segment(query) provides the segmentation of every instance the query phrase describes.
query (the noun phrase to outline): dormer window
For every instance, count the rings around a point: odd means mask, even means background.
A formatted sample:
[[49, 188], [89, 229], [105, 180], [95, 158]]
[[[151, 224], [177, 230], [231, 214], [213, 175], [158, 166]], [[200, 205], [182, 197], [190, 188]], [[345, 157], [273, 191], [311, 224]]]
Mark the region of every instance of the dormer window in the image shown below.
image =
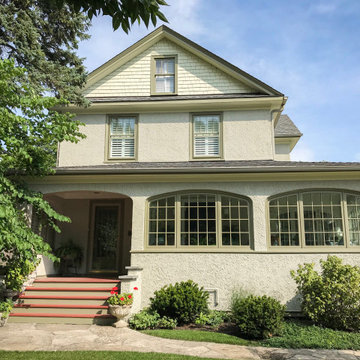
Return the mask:
[[151, 91], [152, 95], [163, 95], [176, 94], [177, 90], [177, 84], [176, 71], [177, 65], [176, 56], [172, 55], [173, 56], [154, 56], [152, 59], [152, 72]]

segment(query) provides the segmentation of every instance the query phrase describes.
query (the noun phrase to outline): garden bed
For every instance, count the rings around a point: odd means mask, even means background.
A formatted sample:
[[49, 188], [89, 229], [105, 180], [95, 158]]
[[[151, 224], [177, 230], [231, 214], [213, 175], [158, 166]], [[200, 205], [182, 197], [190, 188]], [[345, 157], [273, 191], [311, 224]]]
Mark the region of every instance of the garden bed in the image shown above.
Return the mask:
[[281, 336], [275, 336], [265, 340], [258, 341], [245, 339], [240, 337], [232, 323], [222, 325], [217, 329], [206, 327], [199, 328], [194, 325], [190, 325], [179, 327], [173, 330], [144, 330], [143, 333], [154, 336], [173, 339], [193, 341], [220, 343], [247, 346], [260, 346], [271, 347], [294, 348], [322, 349], [355, 350], [360, 350], [360, 333], [354, 332], [339, 331], [312, 325], [308, 322], [304, 320], [294, 319], [289, 319], [284, 322], [283, 332]]

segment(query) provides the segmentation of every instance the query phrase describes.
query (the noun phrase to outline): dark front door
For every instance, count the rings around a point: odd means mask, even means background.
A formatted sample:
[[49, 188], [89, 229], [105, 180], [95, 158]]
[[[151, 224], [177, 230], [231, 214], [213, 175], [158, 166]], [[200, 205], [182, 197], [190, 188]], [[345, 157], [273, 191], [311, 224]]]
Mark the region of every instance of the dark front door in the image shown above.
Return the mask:
[[118, 268], [120, 227], [120, 204], [93, 204], [92, 211], [92, 235], [90, 241], [90, 265], [89, 270], [92, 272], [117, 272]]

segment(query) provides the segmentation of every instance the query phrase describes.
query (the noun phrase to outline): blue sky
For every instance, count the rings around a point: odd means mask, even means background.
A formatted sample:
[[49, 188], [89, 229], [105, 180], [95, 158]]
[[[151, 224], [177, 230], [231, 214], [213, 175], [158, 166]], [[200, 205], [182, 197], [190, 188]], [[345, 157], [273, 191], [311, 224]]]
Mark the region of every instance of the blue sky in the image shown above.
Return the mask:
[[[288, 114], [304, 134], [292, 154], [292, 160], [315, 161], [360, 161], [360, 112], [358, 108], [360, 93], [360, 0], [354, 0], [250, 0], [168, 0], [169, 6], [162, 9], [169, 21], [168, 26], [268, 84], [288, 96], [288, 100], [284, 113]], [[86, 58], [85, 65], [91, 71], [154, 29], [135, 24], [128, 36], [120, 30], [113, 32], [109, 17], [100, 17], [95, 19], [90, 32], [92, 36], [90, 40], [82, 42], [79, 47], [79, 55]]]

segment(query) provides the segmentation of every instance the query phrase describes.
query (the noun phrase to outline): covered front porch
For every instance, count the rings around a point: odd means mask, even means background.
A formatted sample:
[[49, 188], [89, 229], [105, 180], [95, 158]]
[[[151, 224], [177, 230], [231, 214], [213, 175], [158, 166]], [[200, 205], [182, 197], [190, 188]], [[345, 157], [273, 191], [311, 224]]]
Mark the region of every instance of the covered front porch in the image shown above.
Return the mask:
[[[130, 253], [132, 229], [132, 201], [130, 197], [117, 193], [101, 191], [63, 191], [46, 194], [44, 197], [56, 211], [70, 218], [71, 223], [58, 223], [61, 230], [60, 234], [53, 231], [42, 231], [42, 235], [55, 251], [60, 248], [75, 247], [81, 252], [80, 260], [63, 259], [62, 266], [58, 266], [45, 257], [36, 271], [38, 276], [51, 276], [56, 275], [79, 276], [89, 275], [91, 276], [112, 277], [128, 273], [125, 267], [130, 265]], [[33, 215], [33, 227], [38, 226], [37, 221]]]

